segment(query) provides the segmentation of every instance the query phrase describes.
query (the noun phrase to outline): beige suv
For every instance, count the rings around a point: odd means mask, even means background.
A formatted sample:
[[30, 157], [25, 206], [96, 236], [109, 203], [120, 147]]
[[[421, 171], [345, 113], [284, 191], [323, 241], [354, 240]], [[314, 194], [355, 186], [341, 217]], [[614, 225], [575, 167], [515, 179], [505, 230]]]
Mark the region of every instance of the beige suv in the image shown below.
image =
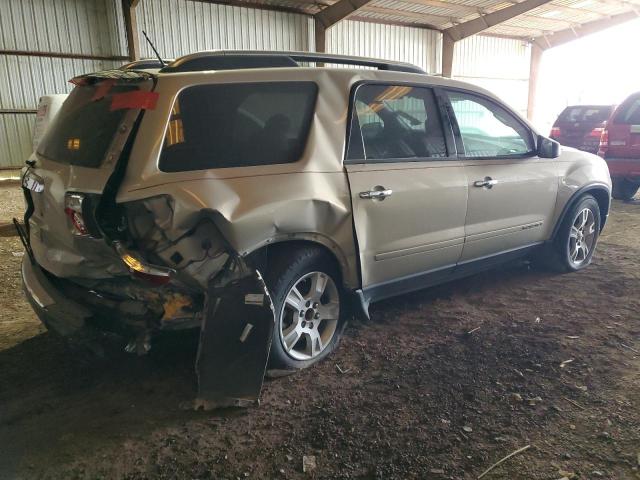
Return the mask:
[[597, 156], [563, 147], [542, 135], [494, 95], [473, 85], [426, 74], [412, 65], [360, 58], [290, 52], [204, 52], [183, 57], [160, 69], [107, 71], [75, 78], [76, 86], [25, 169], [23, 184], [28, 207], [21, 232], [29, 254], [23, 262], [24, 285], [31, 304], [47, 326], [71, 337], [89, 326], [117, 331], [147, 341], [155, 331], [202, 326], [225, 286], [260, 271], [276, 313], [269, 361], [273, 369], [302, 369], [327, 355], [336, 346], [346, 318], [354, 313], [366, 316], [369, 303], [473, 273], [544, 249], [544, 258], [562, 271], [576, 271], [589, 265], [609, 210], [611, 183], [606, 163]]

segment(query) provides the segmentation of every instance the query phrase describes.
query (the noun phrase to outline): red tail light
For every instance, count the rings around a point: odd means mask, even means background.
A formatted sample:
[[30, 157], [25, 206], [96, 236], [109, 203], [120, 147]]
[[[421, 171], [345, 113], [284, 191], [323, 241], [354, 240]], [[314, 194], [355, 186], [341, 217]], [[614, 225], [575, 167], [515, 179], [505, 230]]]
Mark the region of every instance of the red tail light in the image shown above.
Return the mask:
[[556, 138], [560, 137], [561, 133], [561, 129], [558, 127], [552, 127], [550, 134], [551, 139], [552, 138]]
[[65, 207], [64, 211], [69, 218], [71, 223], [71, 234], [78, 236], [84, 236], [89, 234], [85, 224], [82, 212], [82, 204], [84, 199], [84, 195], [76, 193], [67, 193], [65, 197]]
[[589, 136], [595, 138], [602, 138], [602, 135], [605, 129], [602, 127], [595, 127], [589, 134]]
[[601, 133], [598, 154], [599, 156], [604, 157], [608, 149], [609, 145], [609, 132], [607, 128], [603, 128]]

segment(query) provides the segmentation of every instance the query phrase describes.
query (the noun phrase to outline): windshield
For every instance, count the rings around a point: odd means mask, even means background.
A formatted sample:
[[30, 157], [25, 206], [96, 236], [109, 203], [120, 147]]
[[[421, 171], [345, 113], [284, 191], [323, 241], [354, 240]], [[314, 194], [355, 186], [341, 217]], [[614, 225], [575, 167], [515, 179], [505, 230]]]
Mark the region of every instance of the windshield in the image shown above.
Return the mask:
[[112, 103], [116, 95], [138, 90], [138, 85], [116, 85], [111, 79], [90, 85], [76, 86], [62, 106], [58, 114], [39, 145], [37, 153], [46, 158], [61, 163], [95, 168], [100, 166], [120, 124], [128, 111], [127, 107], [121, 108]]
[[601, 123], [607, 121], [612, 112], [613, 106], [573, 106], [571, 107], [567, 107], [559, 116], [558, 121], [576, 123]]

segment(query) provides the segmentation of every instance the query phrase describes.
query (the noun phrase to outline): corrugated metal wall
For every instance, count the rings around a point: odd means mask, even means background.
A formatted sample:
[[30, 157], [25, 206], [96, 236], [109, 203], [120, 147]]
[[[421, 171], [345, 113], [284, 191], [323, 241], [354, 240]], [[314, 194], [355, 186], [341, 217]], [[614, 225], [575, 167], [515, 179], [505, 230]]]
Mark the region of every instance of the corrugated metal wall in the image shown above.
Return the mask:
[[327, 52], [337, 54], [364, 56], [412, 63], [421, 67], [429, 73], [441, 73], [441, 49], [442, 35], [437, 31], [411, 27], [369, 23], [365, 22], [347, 20], [339, 23], [327, 30]]
[[455, 44], [453, 70], [454, 78], [478, 85], [497, 94], [513, 108], [525, 116], [527, 108], [530, 59], [530, 45], [520, 40], [483, 36], [470, 37]]
[[[189, 52], [207, 49], [242, 49], [315, 50], [313, 18], [306, 15], [223, 5], [191, 0], [142, 0], [137, 7], [138, 26], [142, 58], [153, 56], [140, 31], [146, 30], [163, 57], [176, 57]], [[120, 0], [0, 0], [0, 50], [29, 51], [108, 57], [123, 57], [127, 54], [125, 29]], [[43, 94], [64, 93], [71, 90], [67, 80], [77, 74], [115, 67], [121, 64], [122, 60], [94, 60], [18, 55], [0, 55], [0, 116], [0, 168], [19, 167], [30, 154], [33, 125], [38, 98]], [[375, 57], [413, 63], [432, 73], [441, 73], [441, 34], [436, 31], [418, 28], [344, 20], [327, 31], [327, 52]], [[477, 36], [456, 43], [453, 76], [480, 85], [496, 92], [519, 111], [526, 112], [530, 47], [516, 40]]]
[[137, 13], [141, 53], [142, 57], [150, 57], [154, 55], [140, 31], [145, 30], [162, 56], [173, 58], [199, 50], [230, 49], [312, 50], [313, 45], [313, 22], [310, 16], [292, 13], [247, 8], [184, 0], [142, 0], [139, 5]]
[[[126, 42], [120, 2], [112, 0], [72, 0], [60, 1], [36, 0], [0, 0], [0, 49], [22, 52], [46, 52], [100, 56], [126, 56]], [[45, 93], [67, 93], [72, 86], [66, 81], [79, 73], [115, 67], [123, 62], [20, 55], [0, 55], [0, 109], [6, 111], [0, 114], [0, 168], [21, 167], [31, 152], [31, 140], [38, 98]]]
[[[142, 57], [154, 56], [140, 32], [145, 29], [164, 57], [176, 57], [193, 51], [209, 49], [246, 49], [313, 50], [313, 22], [310, 16], [289, 13], [236, 7], [188, 0], [141, 0], [137, 10], [141, 52]], [[94, 56], [127, 56], [125, 29], [120, 0], [0, 0], [0, 50], [48, 52]], [[76, 74], [117, 67], [125, 60], [86, 60], [24, 55], [0, 55], [0, 109], [5, 110], [0, 116], [0, 168], [20, 167], [31, 152], [31, 140], [38, 98], [44, 94], [69, 92], [71, 86], [67, 81]]]

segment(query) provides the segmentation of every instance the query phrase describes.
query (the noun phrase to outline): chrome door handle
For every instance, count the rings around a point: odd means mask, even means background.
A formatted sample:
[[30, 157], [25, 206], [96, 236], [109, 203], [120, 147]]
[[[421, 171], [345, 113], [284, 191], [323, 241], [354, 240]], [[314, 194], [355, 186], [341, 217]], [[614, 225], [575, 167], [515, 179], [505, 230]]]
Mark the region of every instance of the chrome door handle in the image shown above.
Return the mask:
[[387, 197], [392, 195], [393, 190], [389, 189], [385, 189], [384, 187], [375, 187], [374, 190], [360, 192], [359, 197], [363, 199], [383, 200]]
[[498, 180], [495, 180], [490, 177], [486, 177], [482, 180], [478, 180], [473, 183], [474, 187], [479, 187], [477, 188], [485, 187], [489, 189], [491, 189], [494, 185], [498, 184]]

